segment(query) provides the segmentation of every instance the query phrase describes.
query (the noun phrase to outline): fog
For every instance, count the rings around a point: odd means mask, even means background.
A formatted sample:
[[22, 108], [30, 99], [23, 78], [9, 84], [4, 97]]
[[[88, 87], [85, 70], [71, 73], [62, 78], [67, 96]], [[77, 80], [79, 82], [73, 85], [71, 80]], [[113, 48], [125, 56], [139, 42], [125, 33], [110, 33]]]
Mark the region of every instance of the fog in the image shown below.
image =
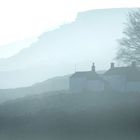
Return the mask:
[[45, 93], [37, 96], [33, 96], [27, 97], [13, 101], [8, 102], [0, 106], [0, 139], [5, 140], [47, 140], [72, 140], [86, 140], [86, 139], [90, 140], [94, 139], [99, 140], [133, 140], [131, 139], [137, 140], [140, 138], [139, 129], [140, 131], [139, 121], [140, 123], [139, 115], [140, 117], [139, 109], [140, 105], [139, 103], [140, 95], [135, 93], [126, 93], [108, 92], [96, 93], [92, 92], [70, 93], [62, 91], [55, 95], [49, 96]]
[[65, 24], [54, 30], [42, 33], [42, 35], [38, 37], [37, 41], [31, 44], [30, 47], [25, 48], [16, 54], [8, 58], [0, 59], [0, 140], [83, 140], [140, 140], [140, 114], [139, 110], [140, 106], [140, 69], [135, 60], [128, 65], [118, 66], [119, 63], [111, 63], [116, 55], [118, 44], [117, 39], [121, 38], [125, 20], [126, 22], [127, 14], [130, 9], [109, 9], [107, 10], [96, 10], [79, 13], [74, 22]]
[[85, 12], [79, 13], [76, 18], [74, 22], [67, 24], [62, 25], [58, 28], [54, 30], [42, 33], [42, 35], [38, 37], [38, 41], [37, 41], [30, 45], [31, 46], [22, 50], [18, 53], [11, 57], [4, 59], [0, 59], [0, 88], [12, 88], [29, 86], [35, 83], [57, 76], [62, 76], [68, 74], [72, 74], [75, 70], [76, 66], [76, 71], [89, 70], [93, 60], [96, 64], [96, 69], [99, 70], [109, 69], [109, 63], [112, 62], [116, 54], [116, 51], [118, 47], [117, 39], [122, 37], [123, 24], [126, 20], [126, 16], [129, 10], [130, 9], [109, 9], [107, 10], [93, 10]]

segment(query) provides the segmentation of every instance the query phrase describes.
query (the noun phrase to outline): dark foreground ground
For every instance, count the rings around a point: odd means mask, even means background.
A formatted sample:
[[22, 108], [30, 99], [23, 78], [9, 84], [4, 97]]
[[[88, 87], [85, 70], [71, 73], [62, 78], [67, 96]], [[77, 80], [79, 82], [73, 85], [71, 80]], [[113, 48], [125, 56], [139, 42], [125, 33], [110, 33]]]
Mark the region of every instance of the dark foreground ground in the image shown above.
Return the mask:
[[46, 96], [46, 94], [35, 95], [11, 101], [5, 103], [0, 106], [0, 140], [140, 140], [140, 93], [114, 93], [109, 92], [99, 93], [90, 93], [86, 92], [82, 93], [71, 93], [59, 92], [58, 94], [50, 96]]

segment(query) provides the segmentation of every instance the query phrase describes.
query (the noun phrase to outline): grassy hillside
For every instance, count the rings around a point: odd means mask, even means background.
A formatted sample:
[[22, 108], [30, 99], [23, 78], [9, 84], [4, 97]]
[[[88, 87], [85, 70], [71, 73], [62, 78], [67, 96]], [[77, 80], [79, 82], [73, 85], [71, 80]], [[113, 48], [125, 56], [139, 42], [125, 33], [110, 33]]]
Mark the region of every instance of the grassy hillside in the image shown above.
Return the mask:
[[139, 111], [140, 105], [140, 94], [136, 93], [128, 93], [130, 94], [122, 93], [108, 93], [110, 92], [102, 93], [73, 93], [61, 91], [59, 93], [51, 96], [47, 96], [47, 94], [43, 94], [26, 97], [5, 103], [0, 106], [0, 139], [5, 140], [68, 140], [129, 140], [139, 140], [140, 137], [139, 133], [140, 129], [140, 115]]

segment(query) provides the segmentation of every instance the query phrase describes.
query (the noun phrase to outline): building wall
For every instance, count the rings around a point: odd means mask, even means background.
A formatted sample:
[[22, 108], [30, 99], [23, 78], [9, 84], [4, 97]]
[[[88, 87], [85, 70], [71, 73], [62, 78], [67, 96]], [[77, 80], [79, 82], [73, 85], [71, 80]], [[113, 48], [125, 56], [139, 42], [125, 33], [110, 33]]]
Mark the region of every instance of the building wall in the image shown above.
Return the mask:
[[86, 88], [87, 84], [86, 85], [87, 81], [85, 78], [70, 78], [70, 90], [76, 92], [81, 92], [85, 90], [86, 90], [87, 86]]
[[89, 80], [89, 81], [85, 79], [87, 78], [70, 78], [70, 90], [74, 92], [90, 91], [94, 91], [99, 92], [104, 91], [104, 85], [103, 81], [99, 80]]
[[110, 76], [106, 75], [108, 76], [103, 76], [104, 80], [106, 80], [109, 84], [112, 89], [112, 90], [122, 92], [126, 91], [126, 78], [124, 76], [118, 75], [108, 75]]
[[[120, 92], [140, 92], [140, 83], [139, 81], [127, 82], [125, 77], [120, 75], [119, 76], [117, 75], [111, 75], [107, 76], [104, 76], [102, 77], [110, 86], [112, 90]], [[99, 80], [89, 80], [89, 81], [85, 78], [70, 78], [70, 90], [76, 92], [89, 91], [91, 91], [100, 92], [105, 90], [105, 85], [103, 81]]]
[[139, 81], [136, 81], [132, 82], [128, 82], [126, 87], [126, 91], [129, 92], [140, 92], [140, 82]]
[[104, 83], [100, 80], [91, 80], [87, 82], [87, 90], [90, 91], [94, 91], [99, 92], [104, 91]]

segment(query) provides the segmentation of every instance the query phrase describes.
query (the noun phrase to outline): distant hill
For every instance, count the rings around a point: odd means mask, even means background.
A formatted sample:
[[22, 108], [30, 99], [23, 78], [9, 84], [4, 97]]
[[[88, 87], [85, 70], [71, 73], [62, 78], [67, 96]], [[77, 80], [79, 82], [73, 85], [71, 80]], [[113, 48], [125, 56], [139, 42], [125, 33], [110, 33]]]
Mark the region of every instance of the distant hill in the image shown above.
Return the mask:
[[65, 75], [67, 76], [62, 76], [49, 79], [39, 83], [33, 85], [28, 87], [19, 88], [7, 89], [0, 89], [0, 103], [10, 100], [16, 99], [22, 97], [29, 95], [36, 94], [37, 94], [53, 91], [57, 91], [68, 90], [69, 88], [69, 76], [71, 75]]
[[126, 15], [129, 9], [108, 9], [104, 10], [94, 10], [83, 12], [78, 14], [74, 22], [63, 25], [54, 30], [42, 33], [42, 35], [38, 37], [38, 41], [34, 43], [29, 47], [24, 49], [17, 54], [9, 58], [5, 59], [0, 59], [0, 88], [13, 88], [29, 86], [33, 84], [58, 75], [65, 75], [73, 72], [75, 64], [77, 64], [78, 69], [89, 69], [92, 62], [90, 62], [94, 60], [99, 69], [103, 68], [108, 67], [108, 63], [112, 61], [116, 54], [116, 48], [118, 45], [116, 40], [121, 36], [122, 32], [123, 24], [126, 19]]
[[49, 96], [45, 93], [44, 94], [34, 95], [11, 101], [0, 105], [0, 139], [7, 140], [42, 140], [79, 140], [119, 140], [139, 140], [140, 136], [139, 132], [140, 130], [140, 115], [139, 111], [140, 105], [140, 94], [132, 93], [111, 93], [107, 92], [101, 93], [73, 93], [61, 91], [56, 94]]
[[[17, 88], [4, 89], [0, 89], [0, 103], [2, 103], [6, 101], [15, 99], [23, 97], [28, 95], [37, 94], [53, 91], [56, 91], [69, 90], [69, 77], [72, 75], [67, 75], [63, 76], [60, 76], [48, 79], [42, 82], [37, 83], [32, 85], [32, 86]], [[97, 71], [97, 73], [102, 74], [106, 71], [104, 70], [100, 71]]]

